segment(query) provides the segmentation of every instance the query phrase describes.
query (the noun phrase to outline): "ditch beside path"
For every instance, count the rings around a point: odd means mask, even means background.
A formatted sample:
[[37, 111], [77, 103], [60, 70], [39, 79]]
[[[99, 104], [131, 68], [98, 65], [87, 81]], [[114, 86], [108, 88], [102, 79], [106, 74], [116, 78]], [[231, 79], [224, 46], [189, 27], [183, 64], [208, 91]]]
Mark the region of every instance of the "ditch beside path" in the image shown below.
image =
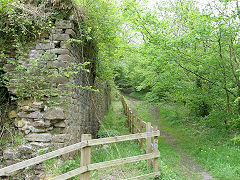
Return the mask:
[[[160, 130], [161, 136], [163, 136], [167, 143], [171, 145], [175, 149], [179, 152], [181, 159], [180, 166], [184, 173], [182, 174], [185, 178], [190, 179], [197, 179], [210, 180], [214, 178], [208, 173], [208, 172], [201, 168], [199, 164], [193, 160], [191, 156], [185, 152], [184, 151], [183, 149], [179, 147], [178, 143], [176, 142], [174, 137], [168, 134], [168, 132], [163, 130], [163, 129], [160, 122], [159, 121], [160, 115], [160, 111], [157, 107], [153, 106], [151, 106], [151, 109], [147, 111], [153, 118], [154, 116], [154, 121], [151, 123], [154, 123], [154, 125], [157, 125], [159, 130]], [[129, 105], [133, 113], [137, 113], [137, 102], [141, 101], [139, 100], [129, 96], [127, 96], [127, 97], [129, 101]]]

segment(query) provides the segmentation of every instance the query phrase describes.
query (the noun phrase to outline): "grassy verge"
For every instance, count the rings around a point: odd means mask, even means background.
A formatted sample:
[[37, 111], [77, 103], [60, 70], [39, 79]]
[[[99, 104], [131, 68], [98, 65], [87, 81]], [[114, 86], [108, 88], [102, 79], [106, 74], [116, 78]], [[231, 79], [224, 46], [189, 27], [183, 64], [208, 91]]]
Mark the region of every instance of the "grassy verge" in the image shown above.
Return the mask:
[[[203, 127], [203, 125], [199, 123], [193, 122], [188, 116], [188, 110], [184, 106], [177, 104], [159, 104], [154, 106], [156, 106], [160, 109], [159, 114], [158, 120], [164, 131], [168, 132], [168, 134], [174, 137], [174, 141], [178, 144], [178, 146], [188, 153], [192, 155], [195, 160], [201, 164], [203, 168], [207, 169], [211, 174], [213, 176], [218, 179], [231, 180], [240, 179], [240, 147], [236, 145], [229, 143], [230, 136], [225, 130], [214, 128]], [[182, 174], [184, 170], [180, 170], [178, 166], [180, 160], [179, 153], [170, 145], [165, 141], [163, 136], [160, 146], [160, 150], [162, 157], [166, 164], [176, 172]], [[138, 103], [138, 110], [139, 116], [147, 121], [152, 121], [153, 117], [149, 116], [149, 112], [152, 107], [148, 104], [144, 103]]]

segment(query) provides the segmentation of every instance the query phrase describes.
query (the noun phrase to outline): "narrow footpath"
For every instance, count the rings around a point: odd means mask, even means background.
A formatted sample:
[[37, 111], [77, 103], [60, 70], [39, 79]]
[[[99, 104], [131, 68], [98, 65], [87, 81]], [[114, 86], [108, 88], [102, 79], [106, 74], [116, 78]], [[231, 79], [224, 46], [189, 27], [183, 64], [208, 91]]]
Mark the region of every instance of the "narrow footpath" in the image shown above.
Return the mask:
[[[173, 136], [169, 135], [167, 131], [164, 131], [159, 120], [160, 118], [160, 113], [159, 115], [160, 110], [157, 107], [151, 106], [151, 109], [148, 111], [147, 112], [155, 119], [151, 122], [158, 126], [159, 131], [160, 129], [161, 137], [162, 135], [168, 144], [169, 144], [180, 153], [181, 159], [180, 165], [183, 170], [182, 172], [184, 172], [182, 175], [187, 179], [197, 179], [210, 180], [214, 178], [206, 171], [202, 169], [198, 163], [194, 161], [190, 155], [185, 152], [184, 151], [178, 144]], [[127, 98], [129, 101], [129, 105], [131, 109], [134, 113], [137, 113], [137, 102], [141, 101], [140, 100], [127, 96]]]

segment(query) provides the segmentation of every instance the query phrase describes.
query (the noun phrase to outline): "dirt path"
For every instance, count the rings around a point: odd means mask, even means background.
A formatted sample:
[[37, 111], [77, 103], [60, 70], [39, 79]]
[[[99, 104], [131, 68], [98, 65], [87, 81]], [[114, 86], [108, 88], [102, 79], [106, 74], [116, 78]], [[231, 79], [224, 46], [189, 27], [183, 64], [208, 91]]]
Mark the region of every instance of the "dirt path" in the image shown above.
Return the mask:
[[[161, 136], [163, 136], [168, 144], [169, 144], [175, 148], [179, 153], [181, 157], [181, 160], [180, 165], [183, 170], [184, 173], [183, 176], [188, 179], [198, 179], [209, 180], [214, 178], [208, 173], [208, 172], [204, 170], [193, 160], [189, 154], [185, 153], [183, 149], [181, 149], [175, 140], [173, 136], [169, 135], [168, 132], [164, 131], [161, 126], [159, 122], [159, 114], [160, 110], [156, 107], [152, 106], [150, 111], [149, 109], [148, 113], [150, 114], [154, 117], [154, 121], [155, 125], [157, 125], [161, 133]], [[129, 100], [129, 105], [131, 109], [134, 113], [137, 113], [137, 102], [140, 100], [127, 96]]]

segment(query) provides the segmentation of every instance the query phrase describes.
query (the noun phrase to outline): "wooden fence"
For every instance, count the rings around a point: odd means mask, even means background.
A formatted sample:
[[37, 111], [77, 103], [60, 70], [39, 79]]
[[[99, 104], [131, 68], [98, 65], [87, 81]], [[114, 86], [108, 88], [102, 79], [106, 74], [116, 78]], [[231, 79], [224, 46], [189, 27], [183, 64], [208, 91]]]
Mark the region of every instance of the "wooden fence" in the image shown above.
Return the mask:
[[[142, 133], [146, 131], [147, 132], [152, 132], [157, 130], [157, 126], [152, 127], [151, 122], [146, 122], [141, 119], [137, 117], [137, 115], [133, 113], [129, 106], [127, 104], [123, 96], [121, 96], [121, 100], [124, 110], [124, 112], [127, 117], [129, 129], [130, 132], [134, 134], [135, 133]], [[153, 138], [150, 137], [146, 138], [146, 146], [143, 145], [144, 138], [138, 139], [137, 139], [142, 149], [143, 148], [144, 148], [146, 153], [150, 153], [151, 152], [155, 150], [153, 149], [158, 149], [158, 138]], [[155, 162], [150, 159], [147, 162], [147, 166], [149, 169], [152, 164], [154, 165]]]
[[[145, 123], [144, 121], [140, 121], [140, 129], [137, 125], [133, 123], [139, 120], [133, 120], [133, 116], [126, 104], [122, 96], [122, 101], [124, 105], [124, 110], [126, 115], [128, 115], [128, 119], [130, 130], [133, 134], [135, 129], [135, 134], [134, 134], [96, 139], [91, 139], [91, 134], [82, 134], [81, 138], [81, 142], [47, 153], [24, 161], [5, 167], [0, 170], [0, 176], [7, 176], [14, 172], [27, 167], [44, 162], [46, 160], [72, 152], [77, 150], [81, 150], [81, 160], [80, 167], [64, 174], [52, 178], [49, 180], [65, 180], [80, 174], [80, 180], [90, 180], [90, 171], [97, 170], [103, 168], [115, 166], [127, 163], [135, 162], [143, 160], [148, 160], [148, 169], [152, 163], [153, 167], [153, 173], [146, 174], [136, 177], [126, 179], [131, 180], [144, 179], [148, 177], [152, 177], [160, 175], [158, 164], [158, 159], [160, 156], [158, 149], [158, 136], [160, 136], [160, 131], [152, 127], [150, 123]], [[91, 164], [91, 146], [120, 142], [132, 140], [139, 140], [141, 146], [143, 147], [143, 139], [146, 139], [147, 145], [146, 154], [124, 158], [108, 161]], [[143, 132], [143, 125], [145, 125], [147, 132]], [[151, 144], [151, 140], [153, 137], [153, 144]]]

